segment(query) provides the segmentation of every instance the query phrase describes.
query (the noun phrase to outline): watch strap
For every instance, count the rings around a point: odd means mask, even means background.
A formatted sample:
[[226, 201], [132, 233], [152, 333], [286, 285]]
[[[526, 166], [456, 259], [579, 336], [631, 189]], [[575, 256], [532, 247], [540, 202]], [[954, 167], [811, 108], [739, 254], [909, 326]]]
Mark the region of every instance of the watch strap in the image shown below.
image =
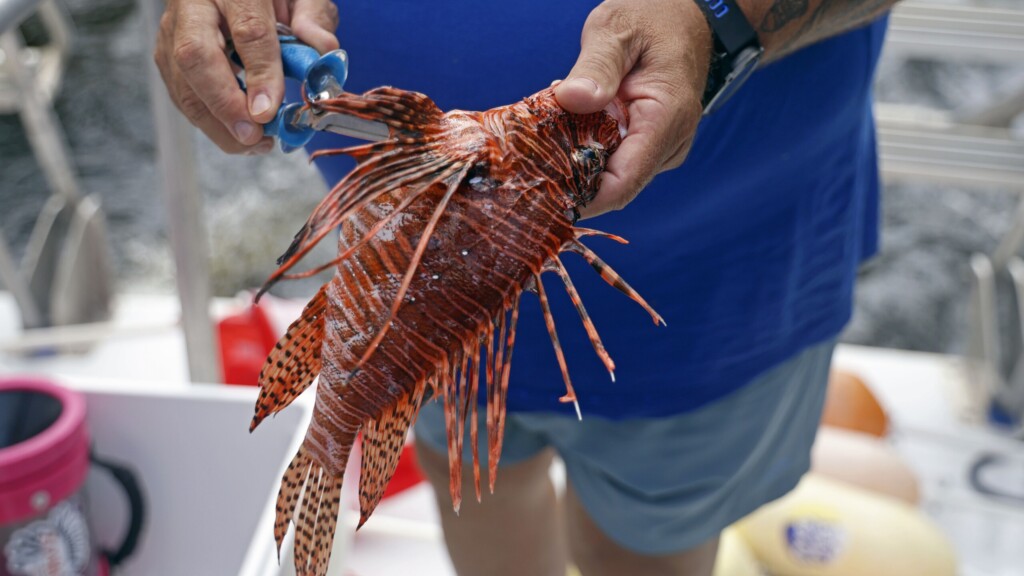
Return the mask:
[[732, 0], [694, 0], [704, 14], [716, 39], [726, 54], [735, 55], [748, 46], [759, 45], [758, 36], [738, 5]]
[[735, 68], [736, 60], [744, 50], [751, 48], [761, 51], [759, 39], [756, 32], [734, 0], [694, 0], [704, 15], [712, 31], [713, 43], [707, 79], [701, 103], [707, 114], [709, 105], [726, 85], [729, 77]]

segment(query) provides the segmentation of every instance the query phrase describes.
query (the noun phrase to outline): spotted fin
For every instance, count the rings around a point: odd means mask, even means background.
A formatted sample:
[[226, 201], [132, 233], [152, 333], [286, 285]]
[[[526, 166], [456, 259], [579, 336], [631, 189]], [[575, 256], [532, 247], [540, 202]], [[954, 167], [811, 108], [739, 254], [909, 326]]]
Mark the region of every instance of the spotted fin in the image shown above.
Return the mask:
[[293, 459], [283, 478], [277, 501], [274, 533], [279, 553], [290, 522], [296, 526], [294, 556], [295, 571], [297, 576], [326, 576], [340, 509], [340, 497], [342, 478], [333, 476], [307, 454], [303, 446]]
[[407, 396], [388, 409], [378, 419], [367, 421], [363, 428], [362, 451], [359, 494], [361, 519], [360, 517], [359, 528], [366, 522], [380, 501], [387, 486], [396, 470], [408, 431], [414, 422], [422, 400], [422, 386], [420, 393], [411, 398]]
[[274, 414], [285, 408], [311, 384], [321, 369], [321, 344], [324, 332], [324, 316], [327, 307], [326, 284], [317, 293], [306, 306], [301, 315], [290, 327], [268, 356], [259, 376], [260, 393], [249, 431], [253, 430], [268, 416]]

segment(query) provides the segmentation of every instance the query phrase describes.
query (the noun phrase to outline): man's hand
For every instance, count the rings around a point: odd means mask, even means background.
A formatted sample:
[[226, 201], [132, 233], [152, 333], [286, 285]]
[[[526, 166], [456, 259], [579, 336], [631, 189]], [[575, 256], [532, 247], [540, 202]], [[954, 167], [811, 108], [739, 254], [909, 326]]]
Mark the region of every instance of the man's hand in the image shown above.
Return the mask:
[[[333, 32], [337, 24], [337, 11], [331, 0], [168, 0], [161, 22], [154, 58], [173, 101], [185, 116], [223, 150], [230, 153], [267, 153], [273, 148], [272, 139], [263, 137], [261, 125], [272, 120], [283, 98], [284, 82], [276, 26], [277, 21], [289, 24], [298, 38], [323, 53], [339, 47]], [[237, 83], [232, 66], [225, 53], [226, 38], [231, 38], [238, 53], [245, 64], [248, 93], [242, 91]]]
[[[590, 113], [603, 109], [616, 96], [626, 103], [630, 116], [627, 136], [610, 159], [595, 199], [580, 212], [585, 218], [625, 207], [657, 173], [679, 166], [687, 156], [701, 113], [700, 101], [706, 81], [711, 45], [710, 29], [694, 0], [607, 0], [592, 11], [583, 29], [580, 57], [568, 77], [555, 88], [556, 99], [568, 112]], [[765, 51], [762, 62], [777, 59], [805, 46], [870, 22], [891, 8], [898, 0], [735, 0], [758, 33]]]
[[626, 104], [629, 114], [628, 134], [609, 161], [596, 198], [580, 212], [585, 218], [625, 207], [656, 174], [679, 166], [686, 157], [702, 113], [701, 100], [707, 76], [712, 44], [710, 29], [694, 0], [606, 0], [591, 12], [583, 28], [580, 57], [568, 77], [555, 87], [555, 97], [566, 110], [576, 113], [592, 113], [603, 109], [617, 96]]

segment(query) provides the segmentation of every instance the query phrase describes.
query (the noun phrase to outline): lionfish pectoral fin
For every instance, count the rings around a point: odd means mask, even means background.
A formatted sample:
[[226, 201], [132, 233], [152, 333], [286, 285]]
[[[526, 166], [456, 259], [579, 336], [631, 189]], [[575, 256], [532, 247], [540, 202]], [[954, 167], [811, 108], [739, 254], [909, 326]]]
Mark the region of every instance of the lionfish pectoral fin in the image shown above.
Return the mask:
[[507, 415], [507, 391], [510, 375], [511, 363], [515, 340], [521, 294], [517, 293], [508, 307], [510, 311], [507, 323], [503, 312], [499, 324], [498, 352], [495, 358], [495, 369], [496, 381], [488, 381], [488, 410], [493, 416], [488, 418], [488, 460], [489, 490], [493, 495], [497, 476], [497, 469], [503, 445], [504, 426]]
[[655, 323], [667, 326], [663, 318], [620, 276], [604, 261], [585, 245], [577, 241], [571, 241], [566, 244], [562, 251], [568, 250], [578, 253], [593, 267], [608, 284], [614, 287], [635, 301], [647, 311]]
[[296, 576], [325, 576], [331, 554], [340, 506], [340, 495], [343, 478], [333, 476], [307, 454], [305, 447], [301, 447], [285, 473], [277, 500], [274, 532], [279, 556], [281, 547], [290, 522], [296, 526], [294, 557]]
[[596, 329], [567, 271], [559, 258], [553, 258], [554, 270], [562, 280], [567, 292], [579, 315], [590, 340], [599, 358], [608, 370], [611, 380], [615, 382], [615, 364], [604, 346]]
[[566, 394], [560, 398], [560, 402], [566, 403], [573, 402], [578, 419], [582, 420], [582, 416], [579, 405], [577, 396], [571, 382], [568, 371], [567, 363], [559, 341], [555, 327], [555, 323], [542, 281], [539, 275], [534, 275], [534, 282], [543, 312], [546, 326], [549, 333], [562, 374], [566, 389]]
[[462, 489], [462, 463], [464, 430], [467, 416], [463, 410], [468, 373], [469, 354], [468, 350], [463, 350], [457, 359], [450, 364], [445, 372], [441, 386], [444, 408], [449, 468], [449, 486], [453, 509], [457, 515], [461, 507]]
[[470, 447], [472, 455], [472, 470], [477, 501], [481, 500], [477, 411], [479, 383], [481, 373], [480, 340], [473, 339], [458, 355], [450, 370], [443, 380], [442, 385], [449, 468], [449, 489], [454, 512], [459, 515], [462, 499], [463, 457], [467, 424], [470, 428]]
[[359, 491], [360, 513], [359, 528], [367, 521], [379, 503], [397, 467], [409, 429], [415, 421], [423, 396], [425, 385], [416, 394], [402, 398], [377, 418], [366, 421], [362, 431], [362, 454]]
[[587, 228], [577, 226], [573, 228], [576, 239], [588, 236], [597, 236], [609, 239], [622, 244], [629, 244], [628, 240], [620, 236], [608, 233], [603, 231]]
[[326, 286], [324, 285], [305, 307], [301, 315], [289, 328], [268, 356], [261, 371], [259, 379], [260, 393], [250, 427], [251, 432], [268, 416], [276, 413], [285, 408], [310, 385], [321, 369], [321, 343], [324, 331], [324, 316], [327, 307]]
[[[468, 419], [470, 426], [470, 443], [475, 494], [478, 504], [481, 500], [480, 465], [479, 461], [478, 422], [478, 394], [481, 371], [480, 352], [480, 346], [476, 345], [474, 351], [467, 390], [463, 410], [463, 420]], [[493, 327], [490, 327], [487, 341], [492, 338]]]

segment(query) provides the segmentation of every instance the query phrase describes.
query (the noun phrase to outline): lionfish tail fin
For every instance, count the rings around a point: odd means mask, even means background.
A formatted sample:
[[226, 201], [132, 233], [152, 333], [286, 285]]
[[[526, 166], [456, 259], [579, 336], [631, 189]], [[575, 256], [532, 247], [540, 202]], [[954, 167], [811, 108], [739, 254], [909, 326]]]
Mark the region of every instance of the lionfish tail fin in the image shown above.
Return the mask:
[[382, 415], [376, 419], [367, 420], [363, 428], [359, 494], [360, 510], [360, 519], [357, 530], [367, 521], [379, 503], [397, 467], [410, 428], [414, 422], [422, 401], [425, 385], [421, 385], [418, 393], [403, 398], [386, 409]]
[[306, 306], [301, 315], [290, 327], [268, 356], [261, 371], [259, 379], [260, 393], [250, 427], [250, 433], [267, 417], [285, 408], [310, 385], [321, 369], [321, 345], [324, 329], [324, 316], [327, 307], [326, 286], [324, 285]]
[[279, 556], [282, 543], [290, 522], [296, 526], [294, 546], [294, 565], [297, 576], [325, 576], [331, 554], [340, 507], [340, 495], [343, 478], [333, 476], [307, 454], [303, 446], [293, 459], [283, 478], [277, 501], [274, 533]]

